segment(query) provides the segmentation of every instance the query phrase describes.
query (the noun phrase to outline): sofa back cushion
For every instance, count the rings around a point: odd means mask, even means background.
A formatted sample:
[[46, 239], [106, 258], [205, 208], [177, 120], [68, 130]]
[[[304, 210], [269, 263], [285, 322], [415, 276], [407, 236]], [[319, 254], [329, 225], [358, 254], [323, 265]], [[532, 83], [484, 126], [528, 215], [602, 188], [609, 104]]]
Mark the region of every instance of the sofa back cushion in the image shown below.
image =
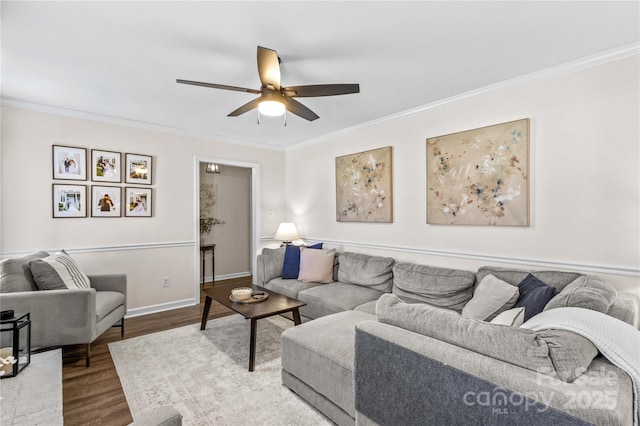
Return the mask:
[[343, 252], [339, 254], [338, 281], [345, 283], [359, 285], [369, 287], [380, 291], [387, 292], [391, 291], [393, 279], [393, 269], [394, 259], [385, 257], [372, 256], [368, 255], [348, 252]]
[[45, 251], [40, 251], [20, 257], [14, 258], [8, 258], [0, 261], [0, 293], [4, 293], [30, 291], [38, 290], [33, 278], [30, 268], [28, 264], [31, 260], [44, 258], [50, 255]]
[[472, 298], [475, 275], [469, 271], [398, 262], [393, 266], [393, 293], [400, 296], [423, 301], [432, 305], [453, 310], [460, 313], [467, 302]]
[[488, 323], [474, 319], [461, 317], [458, 313], [424, 304], [408, 304], [403, 302], [394, 295], [383, 295], [377, 300], [376, 313], [379, 321], [409, 330], [421, 334], [506, 362], [544, 374], [556, 377], [563, 381], [572, 382], [586, 370], [598, 353], [597, 348], [588, 340], [578, 334], [561, 330], [547, 330], [536, 332], [532, 330]]

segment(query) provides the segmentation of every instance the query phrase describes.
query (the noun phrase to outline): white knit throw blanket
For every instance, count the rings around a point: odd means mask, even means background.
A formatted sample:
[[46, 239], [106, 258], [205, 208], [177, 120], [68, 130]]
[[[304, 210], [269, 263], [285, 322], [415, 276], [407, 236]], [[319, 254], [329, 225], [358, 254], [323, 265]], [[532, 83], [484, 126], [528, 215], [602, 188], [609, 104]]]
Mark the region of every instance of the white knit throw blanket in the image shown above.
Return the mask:
[[640, 420], [640, 331], [634, 327], [622, 321], [605, 314], [588, 309], [567, 307], [547, 310], [533, 317], [520, 327], [534, 330], [555, 329], [571, 331], [590, 340], [609, 361], [626, 372], [632, 380], [634, 397], [634, 426], [639, 426]]

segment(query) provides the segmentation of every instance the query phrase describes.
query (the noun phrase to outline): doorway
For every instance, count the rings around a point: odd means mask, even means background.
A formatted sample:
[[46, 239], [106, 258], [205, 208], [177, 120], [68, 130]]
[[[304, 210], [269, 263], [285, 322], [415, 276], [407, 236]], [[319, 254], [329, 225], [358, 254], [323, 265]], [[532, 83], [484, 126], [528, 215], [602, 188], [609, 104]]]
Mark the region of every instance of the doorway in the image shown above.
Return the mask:
[[[259, 246], [259, 226], [257, 222], [259, 201], [259, 164], [205, 157], [195, 157], [195, 194], [196, 206], [195, 211], [194, 248], [197, 282], [195, 287], [196, 299], [198, 301], [203, 276], [206, 281], [235, 278], [255, 275], [255, 258], [254, 254]], [[200, 214], [202, 206], [206, 211], [204, 216], [213, 220], [211, 231], [204, 236], [203, 243], [209, 246], [215, 244], [215, 256], [212, 263], [212, 251], [201, 253]], [[203, 255], [205, 256], [203, 273]], [[204, 189], [205, 193], [200, 192]]]

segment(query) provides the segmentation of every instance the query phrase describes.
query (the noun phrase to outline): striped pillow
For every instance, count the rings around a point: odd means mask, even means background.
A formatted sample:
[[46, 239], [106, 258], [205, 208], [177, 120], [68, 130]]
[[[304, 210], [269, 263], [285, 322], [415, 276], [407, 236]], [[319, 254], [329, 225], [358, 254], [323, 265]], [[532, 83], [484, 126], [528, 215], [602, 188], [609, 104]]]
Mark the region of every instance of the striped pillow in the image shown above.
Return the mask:
[[45, 258], [32, 260], [28, 263], [35, 281], [37, 287], [41, 290], [74, 289], [83, 288], [90, 288], [89, 278], [81, 271], [75, 262], [66, 252], [62, 251], [49, 256]]

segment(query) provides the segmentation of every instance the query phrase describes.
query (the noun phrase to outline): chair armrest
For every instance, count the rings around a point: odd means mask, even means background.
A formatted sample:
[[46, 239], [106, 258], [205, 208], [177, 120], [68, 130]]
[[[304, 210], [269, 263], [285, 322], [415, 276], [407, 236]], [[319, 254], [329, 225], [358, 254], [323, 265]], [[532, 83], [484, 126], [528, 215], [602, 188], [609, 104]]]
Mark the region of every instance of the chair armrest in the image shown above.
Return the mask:
[[122, 293], [126, 296], [127, 292], [127, 274], [103, 274], [99, 275], [88, 275], [90, 281], [91, 287], [98, 291], [114, 291]]
[[32, 348], [89, 343], [97, 336], [96, 325], [97, 321], [96, 312], [95, 289], [67, 289], [65, 290], [57, 290], [4, 293], [0, 294], [0, 305], [3, 310], [8, 309], [23, 313], [29, 312], [31, 321]]

